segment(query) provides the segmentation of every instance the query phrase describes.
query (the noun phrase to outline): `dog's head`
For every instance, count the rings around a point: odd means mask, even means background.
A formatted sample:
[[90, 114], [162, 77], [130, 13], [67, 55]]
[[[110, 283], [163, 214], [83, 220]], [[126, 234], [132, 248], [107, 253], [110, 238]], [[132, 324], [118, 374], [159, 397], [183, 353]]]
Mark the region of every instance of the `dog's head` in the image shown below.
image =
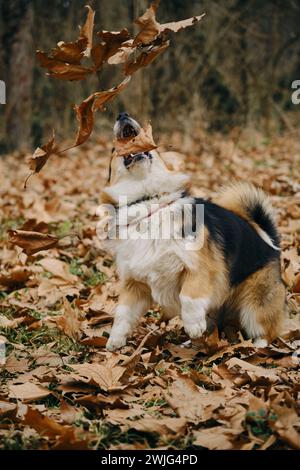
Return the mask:
[[[131, 154], [120, 157], [113, 153], [110, 163], [109, 174], [109, 183], [104, 192], [115, 200], [120, 195], [126, 195], [131, 201], [145, 195], [158, 194], [169, 190], [174, 191], [175, 187], [181, 186], [183, 179], [186, 183], [187, 177], [181, 174], [176, 174], [176, 177], [156, 151]], [[119, 114], [113, 128], [114, 134], [116, 139], [126, 139], [137, 136], [141, 132], [141, 127], [139, 123], [125, 112]]]
[[[139, 153], [129, 154], [122, 157], [115, 156], [114, 154], [110, 162], [109, 179], [110, 184], [114, 184], [120, 181], [124, 181], [125, 179], [132, 180], [141, 180], [146, 178], [152, 170], [153, 165], [155, 166], [159, 163], [161, 167], [163, 164], [162, 160], [158, 157], [156, 152], [141, 152]], [[138, 135], [141, 131], [141, 127], [139, 123], [125, 112], [121, 112], [118, 116], [113, 129], [116, 140], [132, 138]], [[158, 162], [154, 162], [157, 158]]]

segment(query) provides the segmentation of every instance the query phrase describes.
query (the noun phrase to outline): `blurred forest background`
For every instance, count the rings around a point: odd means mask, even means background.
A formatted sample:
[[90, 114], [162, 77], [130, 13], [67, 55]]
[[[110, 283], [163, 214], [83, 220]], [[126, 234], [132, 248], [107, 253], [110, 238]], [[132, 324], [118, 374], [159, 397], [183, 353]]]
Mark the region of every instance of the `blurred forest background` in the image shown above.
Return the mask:
[[[179, 130], [185, 135], [193, 135], [198, 128], [210, 131], [227, 132], [237, 128], [256, 129], [267, 135], [284, 131], [296, 131], [300, 107], [291, 103], [291, 83], [300, 77], [300, 0], [162, 0], [158, 12], [158, 19], [163, 22], [181, 19], [206, 12], [206, 17], [196, 26], [173, 36], [170, 48], [148, 67], [135, 75], [129, 87], [108, 106], [107, 113], [98, 113], [95, 134], [107, 130], [117, 112], [123, 109], [140, 118], [152, 120], [155, 131], [164, 132]], [[72, 138], [76, 127], [76, 119], [72, 106], [95, 91], [112, 87], [120, 82], [121, 72], [117, 66], [105, 67], [99, 83], [96, 76], [92, 76], [81, 82], [66, 82], [47, 78], [43, 69], [38, 65], [34, 53], [37, 48], [48, 52], [59, 41], [73, 41], [78, 35], [78, 26], [84, 22], [86, 11], [83, 6], [88, 2], [96, 11], [96, 31], [102, 29], [115, 31], [132, 25], [133, 20], [141, 14], [150, 3], [145, 0], [54, 0], [50, 2], [42, 0], [0, 0], [0, 25], [1, 39], [0, 62], [0, 79], [5, 80], [7, 88], [7, 105], [0, 107], [0, 153], [15, 150], [31, 150], [49, 137], [54, 126], [61, 138]]]

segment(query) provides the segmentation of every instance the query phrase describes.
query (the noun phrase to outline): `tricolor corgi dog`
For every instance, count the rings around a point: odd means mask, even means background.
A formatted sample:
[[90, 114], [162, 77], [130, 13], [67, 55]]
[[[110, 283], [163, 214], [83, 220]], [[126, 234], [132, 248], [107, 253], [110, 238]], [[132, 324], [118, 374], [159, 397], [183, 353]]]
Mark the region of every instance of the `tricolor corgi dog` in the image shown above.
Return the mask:
[[[285, 290], [281, 279], [280, 264], [280, 242], [272, 207], [268, 198], [261, 189], [247, 183], [235, 183], [222, 190], [214, 202], [192, 196], [189, 189], [189, 177], [185, 174], [172, 171], [156, 151], [150, 151], [119, 157], [115, 155], [111, 159], [108, 184], [102, 192], [102, 203], [112, 208], [109, 220], [114, 224], [114, 230], [107, 230], [105, 245], [114, 255], [122, 286], [107, 349], [113, 351], [124, 346], [140, 318], [154, 303], [159, 305], [165, 320], [180, 314], [185, 331], [191, 339], [201, 337], [207, 328], [207, 318], [210, 313], [225, 312], [235, 312], [239, 317], [241, 329], [248, 338], [252, 338], [258, 347], [264, 347], [280, 334], [285, 306]], [[120, 113], [114, 127], [116, 140], [138, 135], [141, 128], [138, 122], [125, 113]]]

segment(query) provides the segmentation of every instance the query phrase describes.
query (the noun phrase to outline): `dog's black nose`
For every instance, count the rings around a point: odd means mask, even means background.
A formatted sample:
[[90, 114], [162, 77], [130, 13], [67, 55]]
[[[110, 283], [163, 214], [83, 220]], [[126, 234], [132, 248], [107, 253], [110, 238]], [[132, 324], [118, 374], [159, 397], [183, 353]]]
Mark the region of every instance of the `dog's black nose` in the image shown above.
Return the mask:
[[129, 117], [129, 114], [125, 112], [123, 112], [119, 114], [117, 118], [117, 120], [121, 120], [125, 119]]

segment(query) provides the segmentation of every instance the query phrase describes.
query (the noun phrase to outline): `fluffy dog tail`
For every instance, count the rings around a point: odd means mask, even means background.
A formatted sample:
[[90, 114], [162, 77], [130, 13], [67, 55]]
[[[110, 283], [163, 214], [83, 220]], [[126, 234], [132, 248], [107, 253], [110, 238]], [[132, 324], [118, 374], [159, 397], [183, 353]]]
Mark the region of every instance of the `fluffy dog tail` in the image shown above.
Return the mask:
[[233, 212], [246, 220], [252, 225], [263, 240], [276, 250], [280, 250], [280, 237], [277, 228], [274, 211], [268, 196], [260, 189], [249, 183], [235, 183], [230, 186], [223, 189], [220, 194], [216, 202], [219, 205]]

